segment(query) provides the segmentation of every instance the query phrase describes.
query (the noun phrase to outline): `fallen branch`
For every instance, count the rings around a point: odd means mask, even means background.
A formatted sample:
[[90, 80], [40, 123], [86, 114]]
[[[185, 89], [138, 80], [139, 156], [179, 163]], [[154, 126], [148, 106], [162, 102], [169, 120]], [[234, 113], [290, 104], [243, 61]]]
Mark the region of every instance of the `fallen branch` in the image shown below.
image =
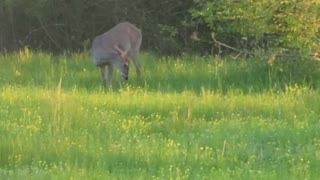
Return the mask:
[[[221, 46], [232, 50], [238, 52], [238, 54], [234, 57], [232, 58], [236, 59], [242, 54], [248, 55], [246, 54], [255, 55], [263, 55], [263, 53], [258, 53], [252, 52], [245, 50], [241, 50], [234, 47], [228, 45], [224, 43], [217, 41], [215, 37], [215, 32], [211, 33], [211, 37], [216, 46], [217, 44], [219, 48], [219, 55], [222, 51], [221, 50]], [[302, 58], [301, 57], [303, 56], [299, 55], [286, 54], [282, 53], [288, 51], [288, 50], [283, 48], [279, 48], [272, 53], [268, 59], [268, 60], [269, 63], [273, 63], [277, 56], [294, 57]], [[311, 53], [307, 54], [309, 55], [311, 59], [320, 61], [320, 54], [316, 52], [317, 53]]]

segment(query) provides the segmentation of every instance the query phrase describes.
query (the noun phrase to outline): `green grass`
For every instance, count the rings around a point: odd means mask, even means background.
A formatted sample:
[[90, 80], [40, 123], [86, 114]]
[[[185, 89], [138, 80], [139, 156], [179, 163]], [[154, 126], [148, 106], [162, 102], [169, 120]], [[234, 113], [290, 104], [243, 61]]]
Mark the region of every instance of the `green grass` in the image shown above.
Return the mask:
[[319, 63], [310, 61], [288, 62], [284, 60], [276, 61], [272, 66], [261, 60], [218, 60], [210, 57], [187, 56], [178, 58], [170, 57], [159, 57], [146, 53], [142, 53], [143, 77], [138, 81], [131, 63], [130, 80], [124, 84], [119, 82], [119, 76], [115, 73], [114, 86], [106, 89], [102, 86], [99, 69], [93, 66], [87, 54], [68, 54], [57, 56], [44, 53], [33, 53], [26, 49], [18, 53], [0, 55], [0, 179], [228, 179], [318, 179], [320, 175], [320, 118]]

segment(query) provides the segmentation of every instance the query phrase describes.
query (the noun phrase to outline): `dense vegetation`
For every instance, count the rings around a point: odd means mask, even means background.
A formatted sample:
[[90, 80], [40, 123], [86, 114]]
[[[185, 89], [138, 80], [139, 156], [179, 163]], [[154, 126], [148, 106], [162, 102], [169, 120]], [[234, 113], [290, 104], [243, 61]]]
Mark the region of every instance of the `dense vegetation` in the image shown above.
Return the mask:
[[[169, 54], [180, 54], [184, 52], [209, 53], [217, 53], [219, 48], [214, 46], [210, 34], [214, 31], [218, 40], [245, 51], [269, 50], [276, 51], [283, 51], [282, 47], [301, 54], [312, 54], [316, 57], [319, 48], [320, 0], [271, 0], [256, 1], [246, 0], [240, 1], [226, 0], [159, 0], [67, 0], [4, 0], [0, 2], [0, 50], [14, 50], [26, 46], [30, 48], [60, 52], [68, 50], [82, 50], [89, 47], [93, 37], [107, 30], [121, 21], [131, 21], [143, 30], [143, 49]], [[223, 51], [230, 53], [224, 49]]]
[[245, 60], [219, 59], [212, 57], [187, 56], [179, 58], [165, 58], [142, 53], [143, 78], [138, 81], [132, 71], [128, 84], [120, 84], [118, 75], [111, 89], [102, 88], [98, 69], [93, 66], [87, 53], [54, 56], [44, 53], [33, 53], [27, 49], [17, 53], [0, 55], [0, 179], [191, 179], [317, 179], [320, 175], [320, 112], [319, 79], [319, 64], [314, 61], [276, 61], [272, 66], [263, 60], [255, 59], [251, 61]]

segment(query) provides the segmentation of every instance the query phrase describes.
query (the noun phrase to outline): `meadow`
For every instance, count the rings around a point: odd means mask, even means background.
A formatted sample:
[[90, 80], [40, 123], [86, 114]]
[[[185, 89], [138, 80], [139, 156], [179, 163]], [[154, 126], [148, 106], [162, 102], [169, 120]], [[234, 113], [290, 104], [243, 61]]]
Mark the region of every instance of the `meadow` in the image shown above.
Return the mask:
[[116, 72], [112, 88], [103, 88], [99, 70], [92, 64], [88, 53], [67, 53], [55, 56], [49, 53], [32, 52], [27, 48], [19, 52], [0, 54], [0, 179], [163, 179], [318, 179], [320, 175], [320, 96], [319, 92], [320, 78], [320, 66], [318, 62], [308, 60], [302, 61], [277, 60], [271, 65], [263, 58], [252, 58], [248, 60], [207, 56], [185, 55], [181, 57], [162, 57], [147, 53], [142, 53], [141, 58], [143, 69], [141, 78], [137, 80], [132, 63], [128, 82], [120, 83], [119, 76]]

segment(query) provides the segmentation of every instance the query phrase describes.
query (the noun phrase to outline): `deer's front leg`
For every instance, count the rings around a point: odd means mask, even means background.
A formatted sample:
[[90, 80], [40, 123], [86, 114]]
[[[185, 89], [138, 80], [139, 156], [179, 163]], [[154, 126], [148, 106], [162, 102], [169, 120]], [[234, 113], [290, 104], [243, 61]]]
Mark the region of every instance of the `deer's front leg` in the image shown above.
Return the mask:
[[113, 70], [113, 66], [109, 64], [110, 65], [105, 65], [100, 67], [101, 71], [101, 75], [103, 83], [106, 86], [110, 86], [112, 83]]

